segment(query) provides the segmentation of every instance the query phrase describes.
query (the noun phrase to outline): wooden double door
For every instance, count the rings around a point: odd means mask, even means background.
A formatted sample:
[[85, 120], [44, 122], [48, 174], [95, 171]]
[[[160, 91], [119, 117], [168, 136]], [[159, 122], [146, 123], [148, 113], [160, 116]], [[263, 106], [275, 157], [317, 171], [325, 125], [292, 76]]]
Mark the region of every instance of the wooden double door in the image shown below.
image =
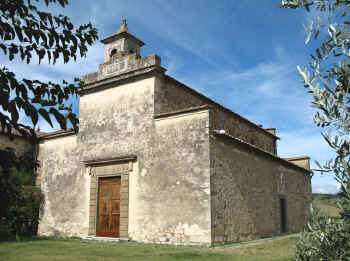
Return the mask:
[[98, 193], [98, 215], [97, 236], [110, 237], [120, 237], [120, 207], [121, 181], [121, 177], [113, 177], [109, 178], [99, 178], [98, 183], [99, 192]]

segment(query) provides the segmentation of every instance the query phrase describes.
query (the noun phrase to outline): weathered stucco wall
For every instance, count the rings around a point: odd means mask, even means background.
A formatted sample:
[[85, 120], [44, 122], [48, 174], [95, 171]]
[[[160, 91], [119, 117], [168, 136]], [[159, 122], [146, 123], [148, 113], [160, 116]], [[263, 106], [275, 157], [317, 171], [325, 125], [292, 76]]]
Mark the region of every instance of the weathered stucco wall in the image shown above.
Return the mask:
[[[85, 157], [89, 159], [115, 157], [129, 155], [137, 155], [137, 173], [130, 174], [129, 237], [135, 240], [145, 242], [160, 242], [188, 244], [210, 244], [209, 205], [208, 191], [210, 183], [207, 179], [207, 187], [203, 186], [202, 176], [209, 178], [209, 156], [208, 139], [204, 150], [203, 136], [208, 135], [205, 131], [205, 126], [194, 125], [196, 133], [192, 132], [189, 138], [184, 131], [189, 128], [188, 124], [196, 120], [194, 116], [181, 121], [165, 120], [154, 121], [154, 84], [158, 83], [155, 77], [136, 84], [130, 84], [106, 91], [84, 96], [81, 103], [81, 122], [83, 126], [79, 134], [84, 150], [95, 153]], [[193, 180], [184, 179], [184, 173], [190, 173]], [[198, 220], [193, 219], [193, 211], [198, 214]], [[193, 161], [188, 162], [188, 156], [192, 157]], [[201, 113], [198, 121], [203, 122]], [[202, 155], [206, 155], [207, 161], [203, 160]], [[180, 146], [184, 147], [182, 151], [178, 151]], [[203, 201], [202, 205], [198, 205], [199, 200]], [[179, 145], [187, 142], [187, 146]], [[101, 122], [96, 122], [97, 117]], [[99, 105], [97, 101], [103, 101]], [[183, 196], [187, 195], [186, 201]]]
[[281, 229], [280, 204], [280, 196], [285, 197], [287, 204], [287, 232], [300, 232], [307, 221], [309, 206], [311, 201], [310, 177], [306, 172], [285, 165], [278, 161], [257, 153], [243, 145], [226, 138], [216, 136], [210, 139], [211, 171], [211, 177], [212, 237], [214, 242], [231, 242], [275, 235], [280, 234]]
[[82, 161], [94, 159], [102, 159], [128, 155], [138, 153], [141, 160], [144, 155], [137, 152], [148, 146], [150, 129], [153, 117], [153, 79], [148, 79], [137, 83], [132, 83], [83, 96], [80, 103], [80, 130], [77, 136], [61, 137], [44, 141], [40, 148], [40, 154], [44, 156], [41, 170], [42, 176], [42, 186], [46, 199], [44, 216], [40, 226], [39, 233], [44, 235], [55, 234], [65, 236], [88, 235], [90, 187], [90, 177], [86, 168]]
[[163, 79], [158, 79], [159, 83], [157, 85], [155, 89], [155, 114], [160, 114], [184, 109], [204, 105], [209, 103], [206, 100], [199, 96], [195, 95], [188, 90], [183, 87], [177, 82], [173, 81], [166, 77], [163, 77]]
[[89, 177], [80, 161], [80, 151], [77, 144], [77, 137], [74, 135], [55, 139], [47, 140], [39, 146], [39, 158], [43, 159], [41, 162], [41, 188], [45, 198], [44, 213], [41, 221], [39, 225], [39, 229], [38, 234], [43, 235], [68, 236], [80, 236], [86, 234], [88, 230], [88, 193]]
[[82, 157], [86, 160], [119, 157], [134, 154], [141, 160], [147, 152], [147, 148], [151, 145], [150, 141], [153, 117], [153, 100], [154, 78], [150, 78], [141, 81], [130, 83], [88, 94], [81, 97], [80, 106], [80, 127], [78, 137], [79, 145], [84, 153]]
[[151, 162], [149, 158], [152, 156], [150, 149], [152, 145], [151, 141], [153, 126], [153, 110], [154, 78], [150, 78], [140, 81], [130, 83], [82, 96], [80, 104], [80, 130], [78, 136], [78, 143], [81, 150], [81, 155], [84, 160], [94, 160], [128, 156], [129, 155], [137, 155], [137, 161], [133, 172], [129, 174], [130, 185], [129, 198], [129, 224], [128, 229], [130, 238], [133, 238], [137, 230], [135, 228], [139, 223], [143, 223], [143, 216], [136, 213], [141, 207], [147, 207], [147, 202], [142, 202], [142, 195], [138, 193], [140, 188], [143, 184], [138, 184], [139, 169], [142, 173], [149, 171]]
[[214, 129], [224, 129], [233, 136], [239, 138], [264, 150], [275, 154], [275, 137], [263, 129], [252, 123], [250, 123], [240, 117], [221, 108], [209, 100], [202, 96], [193, 92], [186, 87], [182, 86], [182, 84], [168, 77], [164, 77], [157, 86], [155, 90], [155, 113], [157, 114], [170, 112], [207, 104], [213, 106], [213, 125]]
[[150, 173], [141, 173], [140, 179], [140, 183], [144, 184], [142, 188], [142, 193], [146, 196], [145, 200], [149, 205], [152, 210], [152, 215], [146, 215], [146, 219], [147, 229], [150, 233], [144, 236], [150, 237], [154, 235], [158, 237], [158, 242], [178, 244], [201, 244], [210, 245], [211, 241], [210, 226], [210, 178], [209, 141], [209, 112], [206, 110], [198, 112], [182, 114], [170, 117], [158, 118], [155, 123], [155, 146], [153, 149], [156, 157], [152, 160], [154, 165]]
[[[40, 234], [53, 234], [72, 235], [87, 234], [88, 229], [90, 177], [87, 169], [81, 161], [96, 160], [136, 155], [137, 159], [129, 176], [129, 224], [128, 228], [129, 238], [144, 242], [161, 242], [179, 244], [210, 244], [210, 220], [209, 145], [208, 132], [209, 116], [208, 111], [169, 119], [154, 119], [154, 92], [155, 78], [149, 78], [138, 82], [130, 83], [82, 96], [80, 104], [80, 130], [77, 136], [46, 140], [41, 146], [41, 153], [46, 154], [42, 170], [44, 174], [43, 183], [44, 192], [47, 197], [45, 217], [40, 225]], [[74, 199], [56, 201], [59, 193], [78, 198], [81, 203], [77, 206]], [[68, 208], [78, 218], [66, 217]], [[73, 179], [72, 183], [67, 186], [68, 179]], [[60, 205], [60, 209], [50, 210]], [[72, 226], [68, 232], [68, 223]]]

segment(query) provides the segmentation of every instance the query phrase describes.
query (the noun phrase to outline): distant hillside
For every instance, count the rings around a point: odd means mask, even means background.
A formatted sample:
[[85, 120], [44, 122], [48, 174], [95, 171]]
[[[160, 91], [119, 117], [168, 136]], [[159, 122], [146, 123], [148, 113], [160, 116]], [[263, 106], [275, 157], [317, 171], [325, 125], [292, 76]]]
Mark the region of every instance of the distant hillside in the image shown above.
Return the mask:
[[319, 208], [321, 213], [332, 217], [339, 217], [339, 210], [336, 204], [336, 198], [337, 196], [333, 194], [322, 194], [314, 193], [312, 194], [313, 202], [313, 206]]

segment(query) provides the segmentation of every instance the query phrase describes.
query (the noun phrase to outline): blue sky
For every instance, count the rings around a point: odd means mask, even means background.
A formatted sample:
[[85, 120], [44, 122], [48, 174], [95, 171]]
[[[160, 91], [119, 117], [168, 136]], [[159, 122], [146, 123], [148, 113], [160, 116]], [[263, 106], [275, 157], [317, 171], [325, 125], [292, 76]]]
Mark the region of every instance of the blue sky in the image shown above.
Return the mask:
[[[265, 127], [277, 127], [277, 134], [281, 139], [278, 143], [278, 152], [281, 157], [308, 155], [312, 158], [312, 167], [315, 167], [314, 160], [323, 162], [331, 156], [331, 152], [320, 135], [321, 129], [316, 128], [312, 120], [311, 97], [304, 88], [296, 69], [296, 65], [304, 65], [308, 62], [313, 46], [304, 44], [306, 34], [302, 26], [313, 13], [308, 13], [303, 10], [279, 9], [280, 1], [272, 0], [259, 1], [255, 0], [246, 1], [224, 0], [219, 1], [201, 0], [153, 0], [130, 0], [126, 1], [108, 0], [93, 1], [89, 0], [72, 0], [66, 8], [50, 7], [51, 11], [69, 16], [75, 25], [91, 22], [98, 28], [100, 40], [118, 31], [122, 18], [126, 18], [131, 32], [147, 44], [142, 51], [142, 55], [159, 54], [162, 58], [162, 65], [168, 70], [168, 74], [172, 76], [252, 121]], [[1, 64], [17, 72], [17, 76], [59, 82], [63, 79], [69, 80], [97, 70], [99, 64], [103, 63], [103, 44], [98, 42], [88, 51], [87, 58], [66, 64], [58, 63], [54, 66], [46, 64], [23, 64], [18, 61], [9, 62], [6, 56], [0, 55]], [[326, 193], [333, 193], [337, 191], [337, 184], [332, 177], [315, 175], [312, 181], [313, 192]], [[41, 129], [47, 131], [51, 128], [41, 120]], [[77, 109], [79, 101], [74, 101]]]

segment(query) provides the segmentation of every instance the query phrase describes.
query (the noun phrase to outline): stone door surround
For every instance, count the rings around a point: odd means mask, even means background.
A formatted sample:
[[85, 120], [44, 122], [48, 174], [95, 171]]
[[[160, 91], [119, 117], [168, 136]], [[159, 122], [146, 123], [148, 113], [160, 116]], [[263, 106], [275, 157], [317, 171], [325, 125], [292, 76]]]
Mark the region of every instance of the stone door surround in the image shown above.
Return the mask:
[[98, 179], [105, 177], [121, 177], [120, 214], [120, 238], [128, 238], [128, 228], [129, 206], [129, 172], [131, 172], [133, 167], [133, 163], [136, 159], [136, 156], [130, 156], [108, 159], [92, 160], [82, 161], [87, 166], [90, 177], [90, 190], [89, 213], [89, 226], [88, 235], [92, 236], [96, 236], [97, 227], [98, 207]]

